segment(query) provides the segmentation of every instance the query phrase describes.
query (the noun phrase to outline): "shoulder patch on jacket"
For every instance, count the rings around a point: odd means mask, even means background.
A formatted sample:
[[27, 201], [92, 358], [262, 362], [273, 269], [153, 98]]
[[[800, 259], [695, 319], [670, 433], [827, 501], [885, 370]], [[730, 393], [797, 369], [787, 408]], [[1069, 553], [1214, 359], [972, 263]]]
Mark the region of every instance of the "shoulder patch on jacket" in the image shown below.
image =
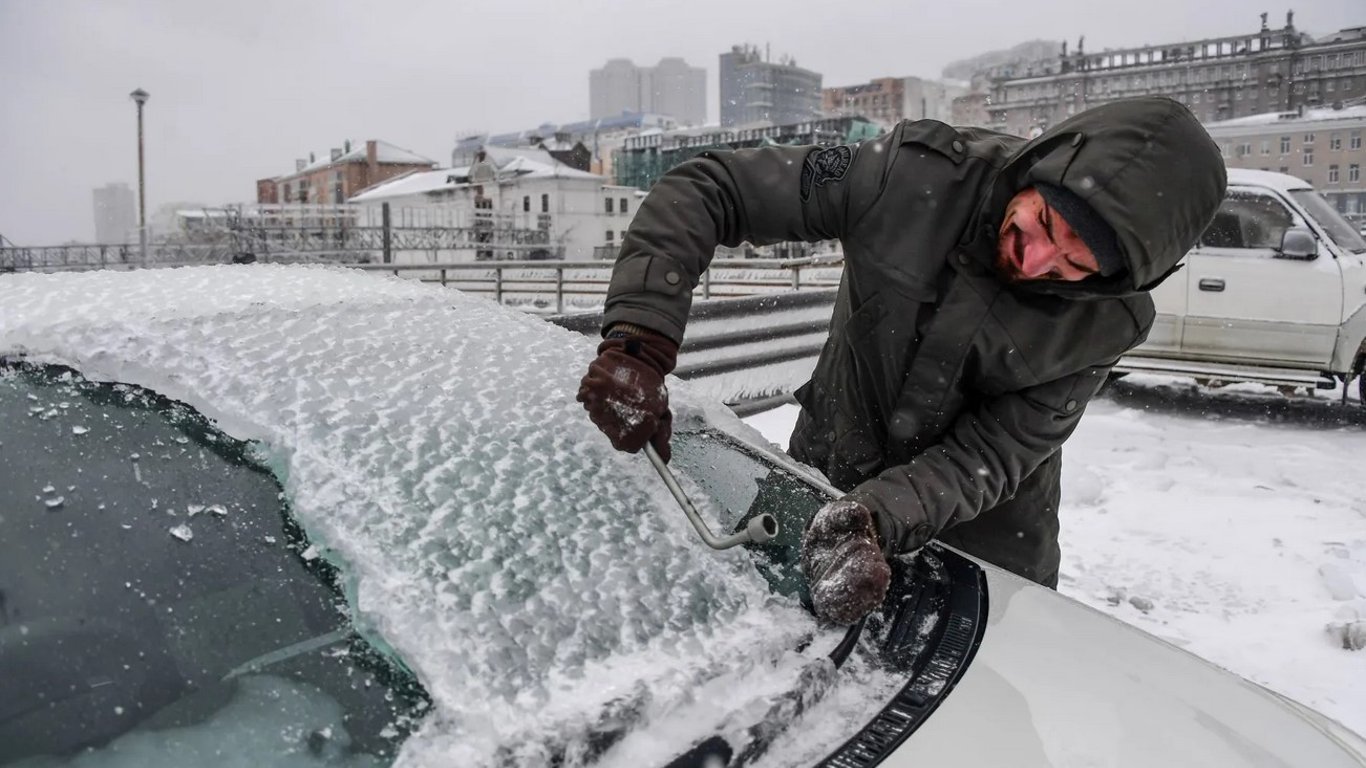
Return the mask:
[[806, 201], [815, 187], [830, 182], [839, 180], [844, 177], [852, 163], [852, 149], [845, 144], [809, 153], [804, 162], [800, 180], [802, 201]]

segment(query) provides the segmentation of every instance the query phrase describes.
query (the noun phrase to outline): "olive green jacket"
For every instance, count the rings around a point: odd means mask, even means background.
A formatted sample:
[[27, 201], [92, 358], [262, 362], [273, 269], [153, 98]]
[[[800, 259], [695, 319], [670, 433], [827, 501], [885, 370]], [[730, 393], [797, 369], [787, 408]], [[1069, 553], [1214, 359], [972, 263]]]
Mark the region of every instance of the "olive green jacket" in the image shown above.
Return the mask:
[[[828, 338], [811, 380], [795, 393], [803, 408], [788, 450], [874, 510], [889, 550], [914, 549], [946, 527], [972, 518], [1014, 495], [1022, 480], [1064, 443], [1119, 356], [1144, 340], [1155, 315], [1147, 291], [1171, 273], [1216, 212], [1225, 190], [1226, 171], [1216, 146], [1188, 109], [1166, 98], [1141, 97], [1094, 108], [1063, 122], [1032, 141], [980, 129], [955, 128], [933, 120], [905, 121], [883, 136], [851, 147], [780, 147], [710, 152], [676, 167], [657, 182], [635, 216], [616, 263], [606, 303], [604, 328], [621, 321], [648, 327], [681, 342], [693, 292], [717, 245], [840, 239], [846, 263]], [[1129, 268], [1125, 274], [1075, 283], [1007, 283], [993, 267], [1000, 219], [1011, 196], [1038, 180], [1065, 187], [1085, 199], [1115, 230]]]

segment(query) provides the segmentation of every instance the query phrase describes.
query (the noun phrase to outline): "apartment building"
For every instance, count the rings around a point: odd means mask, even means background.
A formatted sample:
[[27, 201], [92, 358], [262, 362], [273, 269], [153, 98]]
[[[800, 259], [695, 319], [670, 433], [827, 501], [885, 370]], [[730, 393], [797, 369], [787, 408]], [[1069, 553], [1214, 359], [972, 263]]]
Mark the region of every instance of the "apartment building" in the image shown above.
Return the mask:
[[1360, 220], [1366, 213], [1366, 183], [1361, 176], [1366, 163], [1366, 147], [1362, 144], [1366, 131], [1366, 105], [1334, 109], [1326, 108], [1251, 116], [1207, 124], [1208, 131], [1218, 144], [1229, 167], [1256, 169], [1285, 173], [1304, 179], [1325, 195], [1337, 209], [1352, 218]]
[[705, 68], [689, 66], [682, 58], [666, 57], [653, 67], [636, 66], [630, 59], [611, 59], [601, 68], [590, 71], [590, 119], [615, 119], [625, 114], [651, 113], [670, 116], [683, 125], [703, 125], [707, 116], [707, 77]]
[[795, 60], [787, 55], [776, 62], [770, 61], [766, 52], [761, 54], [756, 46], [738, 45], [719, 56], [719, 71], [720, 123], [722, 127], [759, 124], [782, 125], [817, 119], [821, 116], [822, 96], [822, 76], [818, 73], [798, 67]]

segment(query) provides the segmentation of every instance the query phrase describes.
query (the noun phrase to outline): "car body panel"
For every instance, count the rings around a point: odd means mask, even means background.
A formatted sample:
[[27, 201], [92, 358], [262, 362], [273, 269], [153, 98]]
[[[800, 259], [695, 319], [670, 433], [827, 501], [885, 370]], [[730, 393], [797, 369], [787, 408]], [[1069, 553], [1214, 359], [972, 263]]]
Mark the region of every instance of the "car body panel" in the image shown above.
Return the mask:
[[[1089, 766], [1366, 766], [1360, 739], [1330, 720], [1295, 704], [1110, 616], [983, 563], [988, 574], [989, 614], [987, 631], [971, 666], [931, 719], [884, 766], [963, 765], [1008, 765], [1018, 768]], [[1335, 726], [1338, 737], [1326, 737]]]

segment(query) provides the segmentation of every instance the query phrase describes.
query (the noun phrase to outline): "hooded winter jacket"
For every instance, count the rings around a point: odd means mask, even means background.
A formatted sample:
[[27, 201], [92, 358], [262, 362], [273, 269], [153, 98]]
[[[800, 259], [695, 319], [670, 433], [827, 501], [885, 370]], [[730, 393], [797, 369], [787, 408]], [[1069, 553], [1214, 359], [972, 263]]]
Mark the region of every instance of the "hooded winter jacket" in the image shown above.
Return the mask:
[[[955, 128], [933, 120], [904, 121], [884, 136], [851, 147], [769, 147], [706, 153], [673, 169], [656, 183], [632, 222], [617, 260], [606, 303], [604, 328], [623, 322], [651, 328], [681, 343], [693, 290], [717, 246], [840, 239], [845, 263], [828, 339], [810, 381], [795, 393], [803, 408], [788, 449], [873, 510], [888, 551], [915, 549], [948, 526], [969, 520], [1011, 498], [1023, 480], [1061, 447], [1120, 355], [1144, 340], [1156, 314], [1147, 292], [1172, 272], [1219, 208], [1227, 177], [1217, 148], [1190, 111], [1168, 98], [1146, 97], [1103, 105], [1066, 120], [1032, 141], [981, 129]], [[997, 235], [1008, 200], [1037, 181], [1065, 187], [1085, 200], [1116, 232], [1128, 269], [1116, 276], [1076, 282], [1007, 282], [994, 269]]]

